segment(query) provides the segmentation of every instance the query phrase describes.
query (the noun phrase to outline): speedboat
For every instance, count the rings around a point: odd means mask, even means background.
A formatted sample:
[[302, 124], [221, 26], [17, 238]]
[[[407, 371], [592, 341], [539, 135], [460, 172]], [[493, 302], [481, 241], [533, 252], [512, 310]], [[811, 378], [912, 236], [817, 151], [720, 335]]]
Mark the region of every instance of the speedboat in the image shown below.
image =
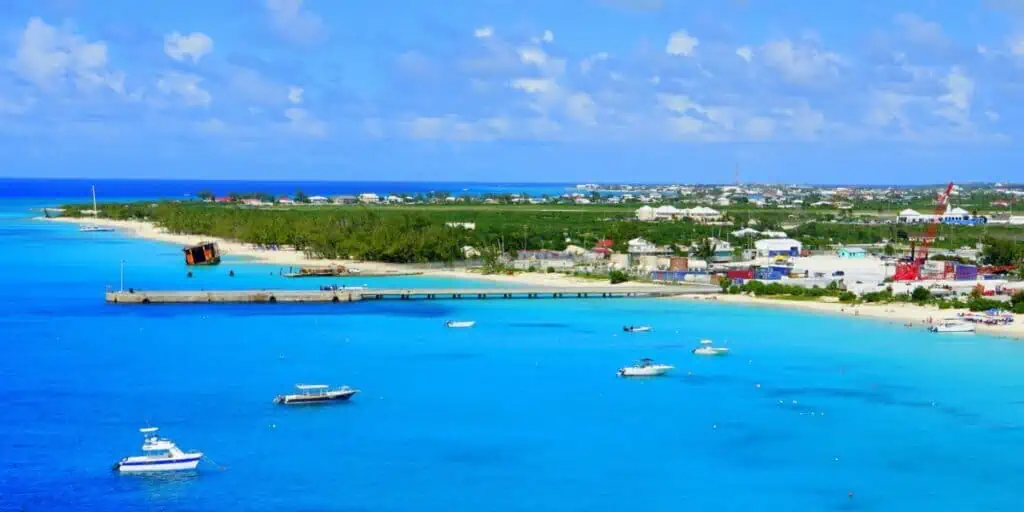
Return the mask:
[[476, 322], [474, 321], [456, 321], [450, 320], [445, 323], [445, 327], [452, 328], [470, 328], [474, 326]]
[[81, 232], [112, 232], [116, 230], [113, 227], [97, 225], [95, 224], [88, 224], [86, 225], [82, 225], [79, 230]]
[[284, 405], [293, 405], [322, 403], [336, 401], [346, 401], [359, 392], [359, 391], [346, 386], [332, 390], [328, 385], [319, 384], [309, 385], [300, 384], [295, 387], [300, 393], [284, 395], [279, 395], [273, 399], [274, 403]]
[[660, 376], [675, 368], [671, 365], [659, 364], [655, 364], [651, 358], [643, 358], [632, 366], [624, 367], [618, 370], [617, 375], [621, 377], [648, 376]]
[[144, 435], [144, 442], [142, 446], [143, 455], [124, 457], [113, 466], [113, 470], [123, 473], [160, 472], [169, 471], [194, 470], [203, 456], [202, 452], [183, 452], [171, 440], [160, 437], [156, 434], [158, 427], [148, 427], [138, 430]]
[[699, 347], [693, 349], [692, 353], [696, 355], [709, 356], [717, 356], [728, 355], [729, 349], [725, 347], [716, 347], [712, 346], [712, 340], [706, 339], [701, 339]]
[[635, 333], [643, 333], [652, 331], [652, 328], [649, 326], [624, 326], [623, 329], [624, 332]]
[[942, 333], [973, 333], [976, 329], [975, 325], [958, 320], [948, 319], [940, 322], [928, 328], [931, 332]]

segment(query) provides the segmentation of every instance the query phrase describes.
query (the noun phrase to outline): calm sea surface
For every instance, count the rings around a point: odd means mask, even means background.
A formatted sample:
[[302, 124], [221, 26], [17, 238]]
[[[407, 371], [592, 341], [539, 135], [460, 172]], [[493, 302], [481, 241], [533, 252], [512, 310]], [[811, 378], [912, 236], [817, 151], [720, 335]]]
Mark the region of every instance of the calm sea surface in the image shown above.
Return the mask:
[[[404, 302], [348, 305], [108, 306], [102, 302], [103, 287], [118, 284], [118, 261], [125, 260], [125, 285], [138, 288], [314, 287], [329, 282], [383, 286], [478, 286], [482, 283], [419, 278], [302, 281], [280, 278], [276, 267], [229, 259], [218, 268], [198, 269], [189, 280], [178, 247], [123, 238], [115, 233], [79, 233], [74, 226], [32, 221], [30, 208], [67, 201], [59, 196], [7, 194], [0, 206], [0, 510], [345, 510], [349, 511], [842, 510], [1021, 510], [1024, 503], [1024, 344], [985, 336], [938, 336], [882, 322], [689, 301], [651, 300]], [[116, 460], [139, 451], [138, 427], [153, 425], [187, 449], [201, 449], [213, 459], [194, 474], [155, 477], [119, 476], [109, 469]], [[351, 403], [331, 407], [281, 408], [271, 398], [301, 382], [347, 384], [363, 390]], [[678, 366], [670, 378], [618, 380], [615, 369], [645, 355]], [[718, 359], [697, 359], [688, 352], [703, 336], [728, 344], [734, 355]], [[477, 319], [475, 329], [449, 330], [441, 325], [448, 319]], [[647, 335], [624, 335], [622, 324], [654, 325]], [[147, 197], [128, 189], [122, 197]]]

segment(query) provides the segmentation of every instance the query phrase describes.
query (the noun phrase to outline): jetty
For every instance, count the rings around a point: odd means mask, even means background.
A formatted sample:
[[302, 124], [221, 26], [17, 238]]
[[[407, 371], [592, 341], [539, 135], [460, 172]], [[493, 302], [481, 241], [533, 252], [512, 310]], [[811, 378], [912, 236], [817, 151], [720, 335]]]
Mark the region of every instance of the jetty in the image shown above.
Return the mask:
[[474, 300], [503, 299], [574, 299], [662, 297], [695, 294], [713, 294], [722, 292], [719, 286], [695, 285], [654, 286], [645, 287], [608, 285], [600, 286], [574, 287], [492, 288], [429, 288], [361, 289], [313, 290], [170, 291], [106, 291], [105, 298], [107, 303], [118, 304], [197, 304], [220, 303], [333, 303], [381, 300]]

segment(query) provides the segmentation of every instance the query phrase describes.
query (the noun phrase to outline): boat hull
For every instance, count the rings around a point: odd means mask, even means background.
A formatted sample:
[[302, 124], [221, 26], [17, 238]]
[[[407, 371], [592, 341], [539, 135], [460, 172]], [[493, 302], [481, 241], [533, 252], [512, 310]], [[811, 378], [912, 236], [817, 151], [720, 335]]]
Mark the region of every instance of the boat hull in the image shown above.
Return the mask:
[[956, 326], [952, 327], [940, 326], [935, 326], [930, 328], [930, 331], [936, 333], [974, 333], [976, 330], [975, 326], [971, 325], [964, 326]]
[[325, 403], [346, 401], [359, 392], [354, 391], [347, 391], [310, 396], [304, 395], [289, 395], [276, 397], [274, 402], [281, 405], [296, 405], [319, 404]]
[[692, 350], [693, 354], [703, 356], [724, 356], [728, 354], [728, 348], [713, 348], [703, 347]]
[[667, 365], [654, 365], [656, 366], [642, 367], [629, 367], [621, 368], [617, 373], [618, 376], [623, 377], [651, 377], [664, 375], [673, 368], [673, 366]]
[[446, 327], [451, 328], [470, 328], [475, 325], [475, 321], [467, 321], [457, 322], [451, 321], [446, 323]]
[[121, 461], [116, 464], [114, 469], [121, 473], [145, 473], [175, 471], [184, 471], [196, 469], [202, 456], [196, 455], [185, 458], [164, 460], [142, 461]]

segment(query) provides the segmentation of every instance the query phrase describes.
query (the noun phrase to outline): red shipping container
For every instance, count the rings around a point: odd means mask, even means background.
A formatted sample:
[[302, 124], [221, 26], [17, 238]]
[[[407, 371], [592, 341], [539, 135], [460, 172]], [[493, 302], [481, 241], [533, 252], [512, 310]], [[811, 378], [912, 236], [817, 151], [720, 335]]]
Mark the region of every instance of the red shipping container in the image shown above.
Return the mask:
[[754, 269], [741, 269], [739, 270], [727, 270], [726, 276], [730, 279], [754, 279]]

